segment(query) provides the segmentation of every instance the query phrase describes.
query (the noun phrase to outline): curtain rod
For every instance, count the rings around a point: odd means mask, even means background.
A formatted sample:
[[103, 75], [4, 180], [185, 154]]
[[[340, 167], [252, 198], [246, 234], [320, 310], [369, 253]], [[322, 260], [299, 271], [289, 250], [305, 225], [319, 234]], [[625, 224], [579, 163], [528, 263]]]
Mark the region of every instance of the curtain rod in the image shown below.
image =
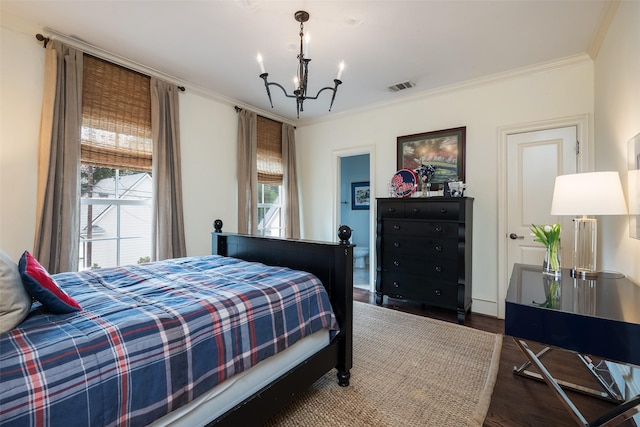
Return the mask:
[[[132, 66], [132, 62], [91, 45], [82, 42], [80, 43], [70, 43], [75, 47], [79, 48], [84, 52], [90, 54], [99, 58], [116, 64], [120, 66], [150, 77], [160, 77], [164, 80], [168, 80], [164, 73], [156, 72], [149, 72], [150, 69], [140, 65]], [[38, 32], [35, 36], [37, 40], [43, 43], [43, 47], [46, 48], [51, 39], [39, 33]], [[183, 92], [187, 89], [181, 85], [176, 85], [179, 90]], [[64, 39], [75, 40], [67, 36], [57, 33]], [[90, 47], [89, 52], [86, 52], [85, 47]], [[119, 61], [113, 60], [114, 57], [119, 59]], [[55, 34], [56, 32], [48, 29]], [[102, 53], [102, 55], [96, 53]]]
[[[279, 122], [284, 124], [286, 122], [281, 122], [281, 121], [270, 118], [260, 114], [256, 113], [258, 115], [267, 119], [274, 121]], [[243, 108], [238, 106], [234, 106], [235, 112], [238, 113], [244, 110], [243, 109]], [[298, 128], [294, 125], [292, 125], [294, 129], [296, 129]]]

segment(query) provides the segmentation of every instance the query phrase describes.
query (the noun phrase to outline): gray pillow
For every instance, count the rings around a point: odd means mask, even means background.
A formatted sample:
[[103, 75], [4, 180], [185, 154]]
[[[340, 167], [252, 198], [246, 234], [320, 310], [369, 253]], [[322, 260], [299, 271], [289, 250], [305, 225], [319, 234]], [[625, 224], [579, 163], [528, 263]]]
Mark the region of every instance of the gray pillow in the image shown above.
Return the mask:
[[9, 331], [21, 323], [27, 316], [30, 310], [31, 304], [31, 298], [27, 293], [23, 285], [19, 272], [17, 264], [6, 254], [0, 249], [0, 334]]

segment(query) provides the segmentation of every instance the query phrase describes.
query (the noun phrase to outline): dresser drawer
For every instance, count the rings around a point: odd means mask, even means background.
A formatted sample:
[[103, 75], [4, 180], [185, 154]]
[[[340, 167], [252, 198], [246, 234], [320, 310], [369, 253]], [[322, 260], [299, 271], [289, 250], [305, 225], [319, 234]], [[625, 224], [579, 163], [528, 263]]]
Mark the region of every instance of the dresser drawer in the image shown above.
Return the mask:
[[430, 281], [423, 278], [408, 274], [396, 274], [390, 273], [383, 276], [382, 283], [383, 293], [393, 297], [419, 300], [428, 304], [448, 308], [455, 308], [457, 303], [457, 287], [456, 283], [449, 283]]
[[394, 273], [410, 273], [415, 276], [427, 278], [435, 280], [452, 281], [457, 281], [458, 273], [457, 259], [432, 258], [428, 257], [413, 257], [399, 256], [395, 257], [390, 253], [383, 261], [382, 266], [383, 272]]
[[386, 237], [396, 235], [403, 235], [427, 237], [434, 237], [457, 238], [458, 234], [458, 223], [437, 222], [412, 220], [388, 219], [384, 219], [382, 231]]
[[404, 204], [399, 202], [395, 201], [378, 201], [378, 213], [377, 211], [378, 218], [402, 218], [404, 215]]
[[447, 220], [458, 220], [460, 216], [460, 203], [448, 201], [435, 202], [431, 201], [418, 201], [414, 202], [408, 202], [404, 204], [404, 218]]
[[465, 243], [459, 243], [457, 239], [449, 238], [433, 238], [417, 237], [395, 234], [388, 234], [383, 240], [383, 252], [385, 257], [397, 257], [408, 256], [425, 257], [444, 259], [458, 259], [459, 252], [464, 253], [464, 250], [459, 251], [458, 246]]

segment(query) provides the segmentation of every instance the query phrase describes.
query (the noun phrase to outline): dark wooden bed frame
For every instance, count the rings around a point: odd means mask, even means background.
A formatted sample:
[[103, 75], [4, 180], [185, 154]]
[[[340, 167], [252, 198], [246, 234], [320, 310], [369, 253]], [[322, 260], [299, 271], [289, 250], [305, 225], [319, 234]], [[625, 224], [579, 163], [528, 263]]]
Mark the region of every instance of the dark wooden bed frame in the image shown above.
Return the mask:
[[277, 266], [283, 266], [312, 273], [319, 278], [327, 291], [340, 328], [339, 332], [329, 345], [286, 373], [208, 425], [213, 426], [261, 425], [274, 415], [319, 378], [332, 369], [337, 368], [338, 383], [342, 386], [348, 386], [352, 364], [353, 273], [353, 245], [348, 242], [352, 231], [346, 226], [340, 227], [338, 234], [341, 243], [335, 243], [260, 237], [248, 235], [221, 233], [222, 222], [217, 220], [214, 225], [216, 230], [212, 235], [212, 253]]

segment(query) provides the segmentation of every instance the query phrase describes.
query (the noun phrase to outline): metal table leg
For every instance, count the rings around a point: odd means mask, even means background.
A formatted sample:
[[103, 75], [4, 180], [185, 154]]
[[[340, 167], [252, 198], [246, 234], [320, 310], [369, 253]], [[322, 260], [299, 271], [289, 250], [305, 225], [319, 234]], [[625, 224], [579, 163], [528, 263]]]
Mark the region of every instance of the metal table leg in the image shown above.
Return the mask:
[[525, 341], [514, 338], [514, 340], [529, 360], [540, 372], [543, 379], [551, 389], [558, 397], [564, 405], [571, 413], [576, 421], [583, 426], [590, 426], [588, 422], [566, 394], [555, 379], [551, 375], [534, 352], [529, 348]]
[[[584, 356], [577, 354], [578, 358], [585, 364], [592, 374], [607, 391], [605, 392], [564, 380], [554, 379], [562, 388], [574, 391], [615, 403], [622, 403], [624, 401], [617, 392], [610, 387], [595, 370], [595, 368]], [[514, 367], [513, 371], [516, 375], [544, 382], [544, 378], [538, 373], [526, 369], [532, 365], [531, 361], [527, 361], [519, 367]], [[546, 347], [535, 355], [540, 360], [553, 349], [549, 347]]]
[[[544, 381], [557, 396], [572, 415], [579, 425], [586, 426], [611, 426], [616, 425], [640, 413], [640, 394], [624, 402], [620, 394], [601, 377], [589, 359], [581, 355], [577, 355], [607, 391], [603, 392], [572, 383], [555, 379], [542, 363], [540, 359], [549, 352], [550, 348], [546, 347], [537, 354], [532, 351], [524, 340], [513, 338], [517, 345], [529, 360], [518, 368], [514, 367], [514, 373], [518, 375]], [[564, 391], [563, 387], [593, 396], [602, 398], [620, 404], [595, 420], [588, 422]], [[540, 374], [526, 370], [532, 364], [540, 371]]]

